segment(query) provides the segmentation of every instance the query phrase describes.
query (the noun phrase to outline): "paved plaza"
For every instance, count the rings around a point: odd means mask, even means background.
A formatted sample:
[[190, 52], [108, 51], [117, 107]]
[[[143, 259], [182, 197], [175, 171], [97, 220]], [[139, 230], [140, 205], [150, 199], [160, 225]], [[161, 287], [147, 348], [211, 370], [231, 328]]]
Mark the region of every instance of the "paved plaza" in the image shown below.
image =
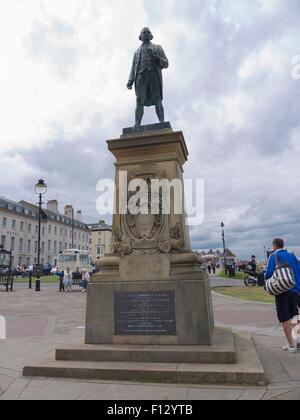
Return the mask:
[[[26, 285], [17, 284], [13, 293], [5, 293], [2, 288], [0, 292], [0, 314], [6, 318], [7, 326], [7, 340], [0, 341], [0, 399], [4, 400], [19, 399], [23, 400], [38, 399], [65, 399], [136, 400], [143, 399], [166, 400], [197, 400], [212, 399], [216, 400], [261, 399], [300, 399], [300, 354], [287, 354], [280, 349], [284, 343], [283, 332], [278, 324], [273, 305], [247, 302], [213, 293], [215, 319], [218, 326], [231, 326], [236, 330], [247, 331], [251, 333], [259, 355], [264, 366], [269, 383], [268, 387], [250, 388], [237, 386], [232, 387], [209, 386], [120, 383], [104, 381], [87, 381], [63, 379], [26, 378], [22, 376], [23, 366], [36, 363], [40, 359], [48, 356], [53, 357], [54, 349], [77, 342], [84, 337], [86, 295], [81, 293], [77, 287], [71, 294], [59, 293], [56, 285], [42, 285], [41, 294], [27, 289]], [[226, 280], [212, 278], [212, 287], [226, 285]]]

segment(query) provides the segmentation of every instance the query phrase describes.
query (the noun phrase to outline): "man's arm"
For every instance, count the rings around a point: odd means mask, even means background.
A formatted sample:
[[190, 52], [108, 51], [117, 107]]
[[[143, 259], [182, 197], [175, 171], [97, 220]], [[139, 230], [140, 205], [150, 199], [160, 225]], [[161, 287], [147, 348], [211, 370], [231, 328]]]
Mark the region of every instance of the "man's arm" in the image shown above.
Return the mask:
[[275, 262], [275, 256], [273, 255], [272, 254], [269, 258], [267, 268], [265, 275], [265, 278], [268, 279], [272, 277], [274, 273], [276, 267]]
[[169, 62], [163, 49], [161, 46], [158, 46], [156, 53], [157, 53], [157, 57], [158, 65], [162, 68], [163, 68], [167, 69], [169, 66]]
[[130, 91], [132, 89], [134, 82], [135, 65], [136, 59], [136, 54], [135, 52], [133, 59], [133, 61], [130, 73], [129, 78], [127, 85], [127, 87]]

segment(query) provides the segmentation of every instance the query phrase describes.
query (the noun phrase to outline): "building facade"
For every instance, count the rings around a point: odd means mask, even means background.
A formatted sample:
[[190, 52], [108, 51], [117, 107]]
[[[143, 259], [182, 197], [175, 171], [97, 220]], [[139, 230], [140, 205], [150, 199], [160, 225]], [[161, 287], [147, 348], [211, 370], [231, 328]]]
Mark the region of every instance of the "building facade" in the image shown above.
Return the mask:
[[91, 236], [90, 240], [90, 244], [91, 250], [90, 250], [93, 263], [100, 259], [105, 255], [113, 252], [112, 233], [112, 228], [109, 224], [108, 226], [105, 221], [100, 221], [99, 223], [93, 224], [89, 224], [88, 226]]
[[[38, 243], [38, 218], [39, 210], [37, 206], [24, 201], [16, 202], [0, 196], [0, 241], [6, 250], [12, 250], [12, 264], [15, 268], [18, 265], [24, 265], [29, 266], [37, 263]], [[81, 212], [79, 211], [75, 217], [73, 206], [66, 206], [64, 214], [59, 213], [57, 200], [53, 200], [48, 202], [46, 209], [42, 208], [41, 233], [41, 264], [47, 264], [56, 265], [59, 253], [67, 249], [90, 250], [90, 233], [88, 228], [81, 220]]]

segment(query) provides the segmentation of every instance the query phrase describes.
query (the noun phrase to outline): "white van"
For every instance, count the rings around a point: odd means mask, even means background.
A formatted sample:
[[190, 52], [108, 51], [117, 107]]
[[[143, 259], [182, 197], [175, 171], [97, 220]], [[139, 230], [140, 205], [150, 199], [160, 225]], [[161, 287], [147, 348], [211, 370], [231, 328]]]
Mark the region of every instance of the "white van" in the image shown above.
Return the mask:
[[79, 250], [73, 249], [69, 249], [59, 254], [58, 258], [57, 271], [59, 273], [66, 271], [66, 268], [69, 267], [73, 273], [77, 271], [82, 272], [82, 270], [86, 270], [87, 272], [92, 273], [94, 269], [91, 263], [91, 258], [88, 251]]

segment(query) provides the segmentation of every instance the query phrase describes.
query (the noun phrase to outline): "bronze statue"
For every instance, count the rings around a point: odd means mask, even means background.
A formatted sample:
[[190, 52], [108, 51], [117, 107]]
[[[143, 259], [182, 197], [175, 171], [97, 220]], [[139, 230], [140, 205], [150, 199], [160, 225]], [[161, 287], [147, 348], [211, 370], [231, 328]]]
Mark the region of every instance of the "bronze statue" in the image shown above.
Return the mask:
[[162, 69], [168, 68], [169, 63], [162, 47], [151, 43], [153, 36], [149, 28], [144, 28], [141, 32], [139, 39], [142, 41], [142, 45], [134, 55], [133, 63], [127, 87], [130, 91], [134, 84], [137, 98], [137, 104], [135, 118], [135, 127], [139, 129], [144, 113], [144, 106], [155, 106], [158, 118], [161, 123], [165, 122], [163, 103], [163, 86]]

